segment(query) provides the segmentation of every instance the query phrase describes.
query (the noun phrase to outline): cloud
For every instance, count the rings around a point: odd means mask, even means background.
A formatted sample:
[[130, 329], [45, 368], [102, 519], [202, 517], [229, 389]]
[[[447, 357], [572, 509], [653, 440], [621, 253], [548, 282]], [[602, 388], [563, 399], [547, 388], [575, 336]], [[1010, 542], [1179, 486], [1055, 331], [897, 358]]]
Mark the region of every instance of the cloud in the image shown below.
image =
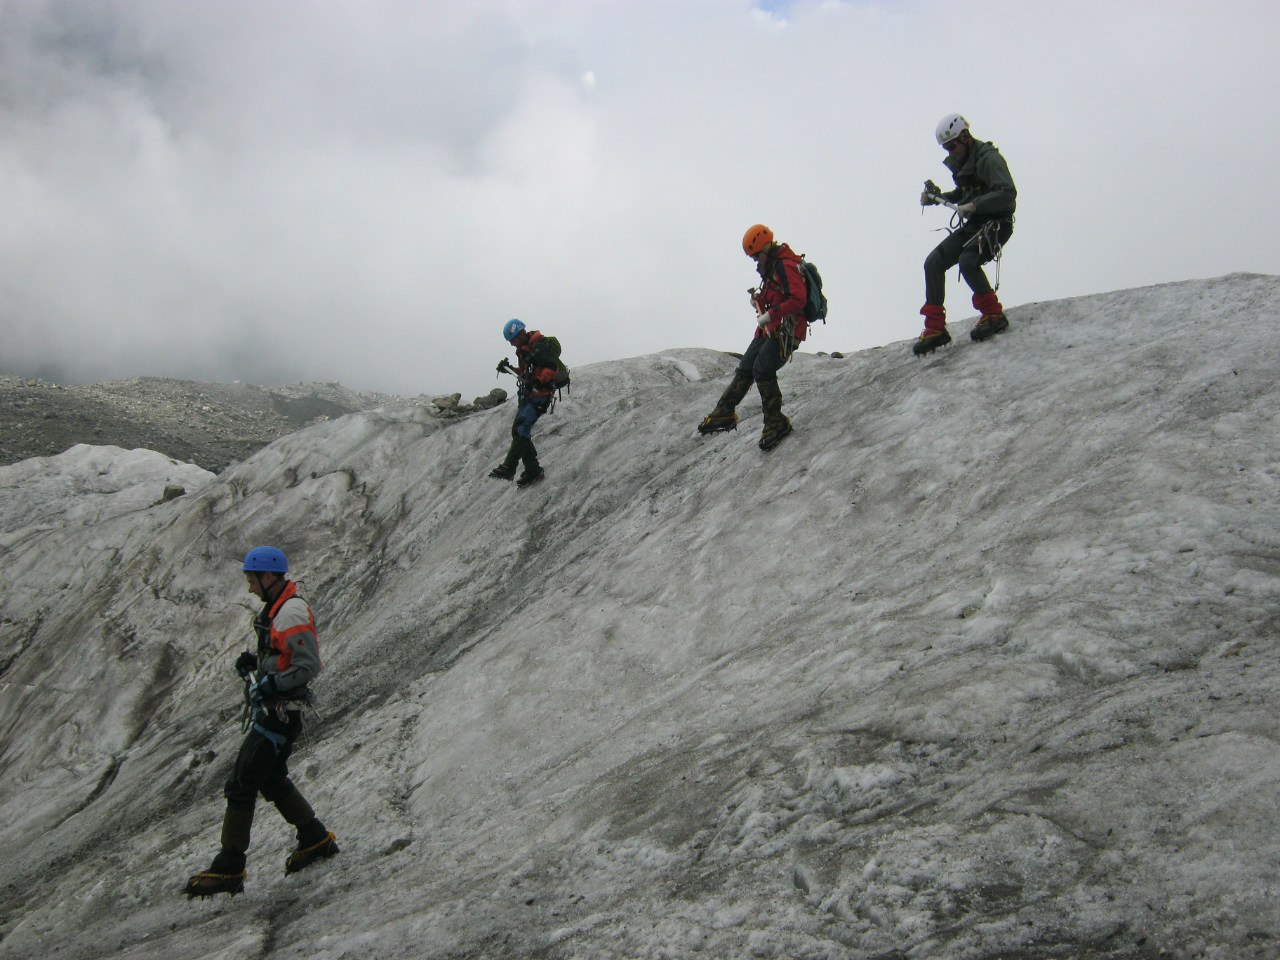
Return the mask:
[[[1020, 190], [1019, 226], [1007, 250], [1001, 293], [1009, 304], [1238, 270], [1280, 272], [1279, 205], [1265, 190], [1280, 137], [1257, 117], [1257, 102], [1280, 78], [1265, 40], [1273, 19], [1267, 4], [1234, 3], [1228, 11], [1172, 2], [1153, 18], [1147, 4], [1088, 2], [1058, 9], [1012, 3], [697, 3], [273, 3], [4, 2], [0, 47], [0, 328], [10, 369], [57, 364], [79, 379], [143, 374], [272, 380], [322, 379], [405, 392], [485, 392], [504, 347], [499, 326], [512, 315], [559, 335], [572, 365], [686, 345], [742, 350], [752, 327], [743, 292], [755, 275], [737, 246], [744, 225], [763, 220], [822, 267], [833, 311], [812, 349], [853, 349], [915, 336], [923, 260], [944, 221], [914, 206], [923, 179], [946, 180], [931, 133], [939, 115], [958, 109], [1004, 151]], [[968, 314], [968, 292], [951, 280], [952, 314]]]

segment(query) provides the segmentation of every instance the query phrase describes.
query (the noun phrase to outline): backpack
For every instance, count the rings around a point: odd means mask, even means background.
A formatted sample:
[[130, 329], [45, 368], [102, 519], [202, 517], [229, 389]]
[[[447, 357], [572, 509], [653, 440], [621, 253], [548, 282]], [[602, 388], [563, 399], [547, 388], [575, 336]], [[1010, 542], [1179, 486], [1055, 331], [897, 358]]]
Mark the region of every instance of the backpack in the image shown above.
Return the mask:
[[560, 358], [561, 352], [561, 345], [556, 337], [544, 335], [537, 343], [534, 350], [530, 355], [530, 361], [542, 366], [555, 366], [556, 374], [549, 386], [557, 392], [570, 389], [570, 370]]
[[816, 265], [801, 258], [797, 265], [805, 281], [807, 290], [807, 300], [803, 310], [806, 319], [811, 322], [821, 319], [825, 325], [828, 309], [828, 301], [822, 290], [822, 279]]

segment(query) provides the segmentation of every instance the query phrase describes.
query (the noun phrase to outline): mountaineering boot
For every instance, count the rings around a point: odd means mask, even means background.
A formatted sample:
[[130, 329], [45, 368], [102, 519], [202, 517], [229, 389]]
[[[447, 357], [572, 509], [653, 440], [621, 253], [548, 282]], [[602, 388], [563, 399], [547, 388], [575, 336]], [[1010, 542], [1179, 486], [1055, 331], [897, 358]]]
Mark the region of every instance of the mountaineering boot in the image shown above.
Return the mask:
[[921, 308], [920, 312], [925, 318], [925, 326], [923, 331], [913, 347], [913, 353], [917, 356], [925, 355], [940, 347], [951, 343], [951, 337], [946, 328], [945, 309], [942, 305], [926, 304]]
[[974, 307], [979, 311], [981, 315], [979, 320], [970, 333], [971, 339], [976, 342], [981, 342], [1009, 329], [1009, 322], [994, 290], [981, 294], [975, 294], [972, 299]]
[[489, 473], [489, 477], [504, 480], [511, 480], [515, 478], [517, 466], [525, 452], [525, 445], [531, 442], [526, 438], [515, 434], [504, 461]]
[[791, 422], [784, 416], [778, 425], [766, 425], [763, 429], [759, 444], [760, 449], [767, 452], [773, 449], [787, 436], [791, 434], [792, 430]]
[[518, 487], [526, 487], [541, 480], [545, 477], [545, 472], [543, 468], [535, 462], [531, 468], [527, 466], [522, 472], [516, 483]]
[[971, 339], [976, 342], [980, 342], [1008, 329], [1009, 323], [1006, 315], [1002, 312], [997, 314], [984, 315], [970, 332]]
[[313, 817], [311, 821], [298, 829], [298, 846], [288, 857], [285, 865], [286, 873], [298, 872], [320, 859], [332, 857], [340, 852], [334, 834], [326, 829], [318, 819]]
[[246, 877], [246, 852], [249, 847], [254, 808], [235, 807], [228, 805], [225, 811], [221, 837], [222, 847], [208, 870], [198, 873], [190, 878], [184, 890], [189, 898], [197, 896], [203, 897], [220, 893], [236, 894], [243, 891], [243, 884]]
[[704, 435], [736, 429], [738, 418], [735, 411], [730, 410], [725, 413], [718, 413], [714, 411], [703, 419], [698, 427], [698, 432]]
[[950, 344], [952, 339], [948, 331], [944, 329], [939, 332], [924, 331], [913, 346], [913, 354], [917, 356], [927, 355], [939, 347]]
[[738, 420], [736, 412], [736, 408], [750, 388], [753, 381], [751, 376], [736, 371], [734, 377], [710, 414], [703, 419], [698, 428], [699, 432], [705, 435], [718, 432], [736, 429]]
[[536, 447], [531, 438], [526, 438], [523, 450], [523, 470], [516, 482], [518, 487], [526, 487], [544, 478], [545, 472], [539, 463]]
[[223, 850], [215, 857], [209, 869], [196, 874], [189, 879], [183, 891], [189, 898], [210, 896], [226, 892], [232, 896], [243, 891], [247, 874], [245, 868], [246, 858], [244, 854], [237, 854]]
[[776, 379], [758, 381], [757, 386], [760, 392], [764, 417], [764, 425], [759, 443], [760, 450], [769, 451], [775, 447], [792, 432], [791, 421], [781, 413], [782, 400], [781, 391]]

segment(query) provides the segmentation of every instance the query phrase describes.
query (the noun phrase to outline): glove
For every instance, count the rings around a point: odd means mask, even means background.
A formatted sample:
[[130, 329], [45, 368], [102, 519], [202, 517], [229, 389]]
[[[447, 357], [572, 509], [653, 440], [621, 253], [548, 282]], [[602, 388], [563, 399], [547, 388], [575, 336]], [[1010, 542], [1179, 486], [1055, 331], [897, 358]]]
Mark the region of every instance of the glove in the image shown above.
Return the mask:
[[256, 654], [246, 651], [241, 653], [235, 662], [235, 670], [241, 677], [245, 677], [249, 672], [258, 669], [258, 660]]
[[510, 364], [508, 359], [503, 357], [496, 367], [497, 372], [500, 373], [507, 372], [510, 368]]
[[924, 207], [933, 205], [937, 205], [939, 201], [935, 195], [931, 193], [926, 189], [920, 194], [920, 205]]
[[759, 316], [757, 320], [758, 326], [766, 330], [772, 321], [771, 313], [767, 310]]
[[956, 208], [956, 212], [965, 217], [971, 217], [976, 211], [976, 205], [972, 202], [960, 205]]
[[276, 690], [272, 676], [268, 674], [260, 678], [250, 689], [250, 699], [256, 701], [262, 701], [276, 697]]

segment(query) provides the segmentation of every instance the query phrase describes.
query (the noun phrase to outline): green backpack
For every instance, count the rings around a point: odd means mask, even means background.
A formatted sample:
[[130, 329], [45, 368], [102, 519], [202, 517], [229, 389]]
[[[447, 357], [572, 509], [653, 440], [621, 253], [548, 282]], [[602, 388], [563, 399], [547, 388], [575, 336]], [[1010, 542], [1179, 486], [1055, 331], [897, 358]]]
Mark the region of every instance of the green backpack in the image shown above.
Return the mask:
[[530, 362], [538, 366], [556, 367], [556, 374], [550, 384], [555, 391], [570, 390], [570, 370], [561, 359], [561, 345], [556, 337], [544, 335], [536, 344], [530, 355]]
[[816, 266], [802, 258], [797, 265], [805, 281], [807, 290], [807, 300], [803, 311], [806, 318], [811, 322], [821, 319], [825, 325], [828, 308], [827, 299], [822, 290], [822, 279]]

